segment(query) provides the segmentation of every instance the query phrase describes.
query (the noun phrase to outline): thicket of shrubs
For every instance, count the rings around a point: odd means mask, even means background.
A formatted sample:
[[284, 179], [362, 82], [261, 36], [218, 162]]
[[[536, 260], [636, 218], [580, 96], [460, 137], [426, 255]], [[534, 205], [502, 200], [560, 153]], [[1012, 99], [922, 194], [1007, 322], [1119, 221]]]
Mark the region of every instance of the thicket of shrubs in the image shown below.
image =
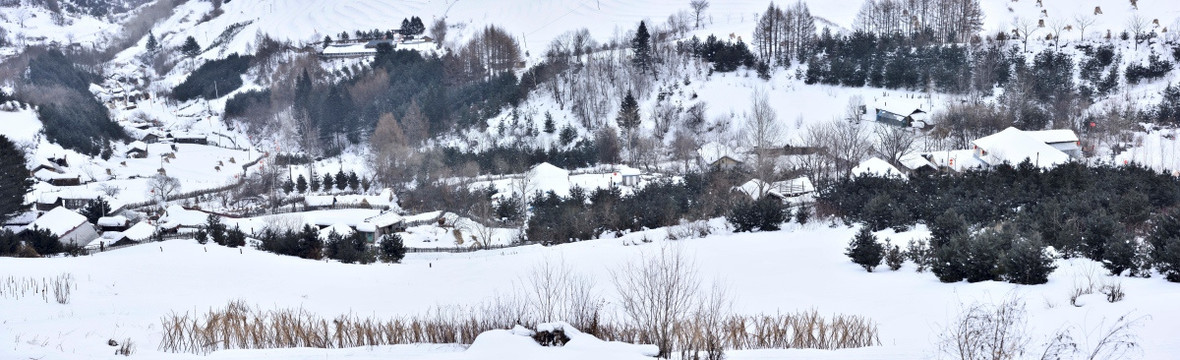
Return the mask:
[[59, 239], [47, 230], [23, 230], [19, 232], [15, 232], [5, 229], [0, 232], [0, 256], [13, 257], [36, 257], [67, 252], [65, 253], [76, 254], [81, 250], [76, 245], [72, 245], [67, 246], [62, 244]]
[[298, 231], [292, 230], [280, 231], [268, 228], [256, 235], [258, 241], [255, 245], [257, 249], [281, 255], [294, 256], [306, 259], [318, 260], [326, 258], [337, 260], [346, 263], [358, 263], [365, 264], [374, 262], [379, 259], [386, 262], [400, 262], [406, 252], [401, 237], [395, 234], [382, 237], [377, 247], [370, 246], [364, 234], [357, 232], [347, 235], [333, 233], [329, 235], [327, 240], [321, 239], [319, 235], [319, 230], [310, 225], [306, 225]]
[[227, 94], [239, 88], [243, 83], [241, 77], [249, 68], [253, 55], [241, 55], [234, 53], [223, 59], [212, 60], [203, 64], [190, 74], [187, 79], [172, 90], [172, 97], [183, 102], [200, 97], [206, 99], [213, 99], [221, 95]]
[[[842, 216], [847, 221], [863, 222], [866, 228], [874, 231], [890, 228], [905, 230], [918, 223], [927, 224], [933, 234], [927, 248], [917, 247], [910, 252], [920, 269], [929, 266], [943, 281], [977, 281], [999, 279], [1023, 283], [1040, 283], [1052, 269], [1043, 248], [1051, 245], [1063, 258], [1082, 256], [1102, 262], [1114, 275], [1129, 270], [1132, 275], [1147, 276], [1153, 263], [1162, 273], [1176, 262], [1168, 248], [1180, 243], [1180, 232], [1166, 226], [1176, 215], [1167, 212], [1180, 203], [1180, 185], [1174, 177], [1137, 166], [1088, 166], [1072, 162], [1044, 172], [1026, 162], [1013, 167], [1005, 165], [990, 171], [972, 171], [952, 176], [921, 176], [906, 180], [871, 177], [860, 177], [840, 181], [822, 189], [816, 205], [823, 214]], [[1152, 239], [1146, 244], [1136, 241], [1137, 237]]]
[[265, 113], [271, 111], [271, 93], [270, 89], [265, 89], [261, 90], [253, 90], [239, 93], [227, 99], [224, 114], [226, 118], [233, 118], [245, 116], [250, 112], [261, 112]]

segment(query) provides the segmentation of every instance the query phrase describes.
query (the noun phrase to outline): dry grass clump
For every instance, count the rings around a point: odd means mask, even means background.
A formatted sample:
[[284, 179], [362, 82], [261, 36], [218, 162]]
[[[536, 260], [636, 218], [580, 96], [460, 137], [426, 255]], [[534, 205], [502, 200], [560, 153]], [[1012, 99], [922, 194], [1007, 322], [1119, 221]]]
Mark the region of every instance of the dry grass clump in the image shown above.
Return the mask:
[[[222, 349], [257, 349], [302, 347], [335, 348], [422, 343], [470, 343], [482, 332], [497, 329], [508, 329], [518, 324], [538, 324], [537, 315], [510, 298], [502, 298], [478, 307], [439, 307], [418, 315], [383, 319], [346, 314], [329, 319], [318, 316], [304, 309], [279, 309], [266, 311], [248, 306], [241, 300], [231, 301], [225, 307], [201, 313], [170, 314], [162, 318], [162, 338], [159, 349], [168, 352], [203, 354]], [[695, 352], [718, 348], [733, 349], [786, 348], [836, 349], [879, 345], [876, 324], [864, 317], [841, 315], [825, 318], [814, 310], [799, 313], [751, 316], [730, 316], [715, 320], [702, 312], [674, 326], [677, 347]], [[597, 315], [593, 324], [572, 324], [603, 340], [649, 343], [654, 339], [640, 328], [620, 322], [599, 322]]]
[[18, 277], [10, 276], [0, 279], [0, 298], [21, 299], [30, 296], [39, 296], [48, 303], [51, 298], [59, 304], [69, 304], [71, 297], [71, 292], [77, 288], [76, 282], [71, 273], [64, 273], [52, 278]]

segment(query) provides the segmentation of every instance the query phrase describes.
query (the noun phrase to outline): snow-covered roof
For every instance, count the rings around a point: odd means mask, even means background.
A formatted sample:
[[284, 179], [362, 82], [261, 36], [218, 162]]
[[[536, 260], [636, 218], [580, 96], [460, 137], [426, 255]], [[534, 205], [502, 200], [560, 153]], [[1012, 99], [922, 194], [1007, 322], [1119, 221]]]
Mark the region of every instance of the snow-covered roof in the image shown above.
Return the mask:
[[1056, 149], [1037, 138], [1012, 126], [1000, 132], [974, 141], [974, 145], [986, 151], [982, 157], [984, 161], [992, 165], [997, 165], [1004, 162], [1015, 165], [1027, 160], [1031, 161], [1036, 166], [1043, 168], [1050, 168], [1067, 162], [1071, 159], [1067, 154]]
[[319, 233], [319, 237], [325, 239], [329, 237], [331, 233], [335, 233], [342, 236], [348, 236], [354, 233], [354, 231], [348, 224], [338, 223], [323, 229]]
[[713, 164], [722, 159], [727, 157], [736, 161], [741, 162], [735, 150], [725, 145], [715, 142], [708, 142], [698, 149], [697, 153], [706, 164]]
[[[759, 179], [752, 179], [735, 188], [735, 190], [739, 191], [751, 197], [752, 199], [757, 200], [765, 193], [770, 195], [770, 185]], [[782, 194], [774, 194], [780, 196]]]
[[371, 233], [376, 231], [377, 227], [373, 224], [367, 223], [356, 224], [356, 230], [359, 232], [367, 232]]
[[1066, 129], [1056, 129], [1054, 130], [1032, 131], [1026, 131], [1025, 133], [1047, 144], [1062, 143], [1070, 143], [1079, 141], [1078, 137], [1072, 130]]
[[123, 236], [134, 241], [143, 241], [148, 239], [156, 232], [156, 227], [145, 222], [140, 222], [122, 232]]
[[569, 171], [558, 167], [547, 162], [543, 162], [533, 167], [531, 174], [535, 177], [541, 178], [556, 177], [569, 177]]
[[909, 169], [914, 170], [918, 169], [924, 166], [928, 166], [932, 168], [938, 168], [935, 165], [925, 158], [922, 154], [915, 153], [911, 153], [903, 156], [899, 159], [900, 164], [905, 167]]
[[47, 169], [41, 169], [34, 173], [34, 177], [38, 179], [38, 180], [47, 181], [78, 178], [78, 176], [76, 175], [55, 172]]
[[876, 157], [873, 157], [859, 164], [859, 165], [852, 169], [852, 175], [854, 176], [869, 175], [883, 177], [904, 177], [903, 173], [895, 167], [886, 161]]
[[879, 110], [883, 110], [888, 112], [905, 116], [918, 112], [928, 112], [921, 101], [915, 99], [895, 98], [889, 98], [881, 100], [876, 103], [875, 108]]
[[128, 224], [128, 219], [122, 216], [112, 216], [108, 217], [102, 217], [97, 220], [97, 225], [105, 227], [111, 227], [124, 226]]
[[340, 55], [361, 53], [370, 54], [376, 54], [376, 49], [367, 47], [366, 44], [360, 43], [362, 44], [355, 44], [341, 45], [333, 44], [326, 47], [321, 53], [325, 55]]
[[142, 141], [135, 141], [131, 143], [130, 142], [129, 147], [128, 146], [129, 151], [141, 151], [146, 152], [148, 149], [147, 144]]
[[160, 220], [161, 227], [172, 228], [180, 226], [200, 226], [206, 223], [208, 214], [200, 211], [185, 209], [179, 205], [172, 205], [167, 208], [164, 216]]
[[389, 211], [376, 216], [371, 217], [365, 220], [366, 223], [371, 224], [377, 227], [386, 227], [400, 223], [404, 221], [404, 217], [392, 211]]
[[981, 168], [987, 165], [974, 156], [974, 150], [953, 150], [951, 151], [940, 151], [924, 153], [924, 155], [929, 156], [931, 161], [939, 167], [947, 167], [955, 171], [961, 172], [973, 168]]
[[63, 236], [82, 225], [86, 224], [87, 218], [81, 214], [60, 206], [49, 211], [27, 226], [28, 229], [45, 229], [58, 236]]

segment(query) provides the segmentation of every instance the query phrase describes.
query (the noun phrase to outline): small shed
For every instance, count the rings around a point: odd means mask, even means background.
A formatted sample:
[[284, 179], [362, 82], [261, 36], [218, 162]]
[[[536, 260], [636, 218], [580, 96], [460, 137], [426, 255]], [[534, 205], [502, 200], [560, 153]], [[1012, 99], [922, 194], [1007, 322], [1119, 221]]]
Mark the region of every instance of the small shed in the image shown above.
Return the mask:
[[906, 99], [886, 99], [877, 104], [875, 120], [879, 122], [901, 127], [914, 127], [925, 128], [929, 120], [929, 114], [923, 109], [920, 102], [909, 101]]
[[[403, 231], [405, 230], [405, 221], [403, 216], [393, 211], [388, 211], [369, 218], [365, 220], [365, 224], [370, 224], [373, 228], [373, 236], [378, 238], [390, 234]], [[360, 229], [359, 224], [357, 229]]]
[[81, 176], [65, 173], [60, 173], [46, 169], [42, 169], [33, 174], [34, 178], [45, 182], [55, 186], [76, 186], [81, 184]]
[[97, 220], [97, 224], [100, 230], [104, 232], [115, 231], [126, 231], [129, 227], [129, 220], [122, 216], [108, 216], [106, 217], [102, 217]]

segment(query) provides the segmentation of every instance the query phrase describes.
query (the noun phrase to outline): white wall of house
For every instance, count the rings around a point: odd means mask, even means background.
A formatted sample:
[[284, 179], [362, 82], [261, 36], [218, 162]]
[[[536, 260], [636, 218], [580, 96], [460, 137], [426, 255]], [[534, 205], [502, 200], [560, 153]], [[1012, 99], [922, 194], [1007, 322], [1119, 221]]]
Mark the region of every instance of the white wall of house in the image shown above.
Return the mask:
[[74, 244], [84, 246], [100, 236], [94, 226], [89, 223], [85, 223], [59, 238], [60, 242], [63, 244]]

